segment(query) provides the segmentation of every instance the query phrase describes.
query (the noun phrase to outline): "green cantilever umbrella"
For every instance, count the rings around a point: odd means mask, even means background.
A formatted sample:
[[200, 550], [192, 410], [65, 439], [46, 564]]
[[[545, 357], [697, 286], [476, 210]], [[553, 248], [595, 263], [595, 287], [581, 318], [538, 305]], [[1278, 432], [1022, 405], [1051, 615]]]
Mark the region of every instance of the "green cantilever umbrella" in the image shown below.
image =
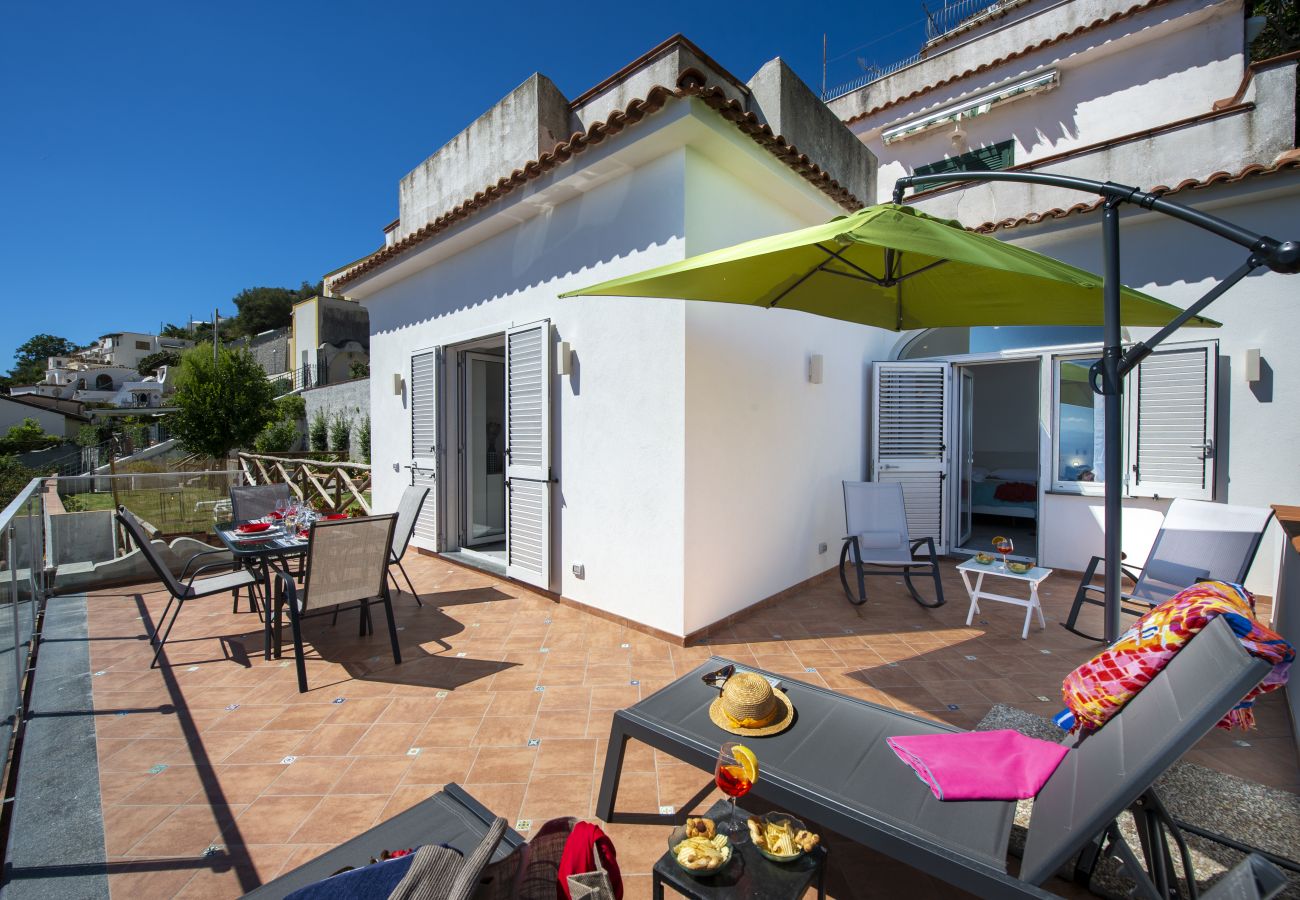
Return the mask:
[[[1051, 258], [962, 228], [959, 223], [934, 217], [908, 206], [882, 203], [820, 225], [751, 241], [560, 295], [564, 297], [603, 295], [691, 299], [797, 310], [896, 331], [948, 326], [1007, 325], [1099, 325], [1103, 323], [1102, 278]], [[1164, 326], [1181, 310], [1138, 291], [1124, 289], [1120, 298], [1125, 326]], [[1195, 316], [1188, 325], [1215, 326], [1214, 321]]]
[[[877, 205], [821, 225], [744, 243], [561, 295], [567, 297], [598, 295], [679, 298], [796, 310], [896, 331], [952, 326], [1009, 325], [1105, 325], [1103, 360], [1090, 372], [1091, 389], [1105, 395], [1106, 471], [1119, 471], [1121, 431], [1119, 393], [1123, 375], [1160, 341], [1182, 325], [1213, 327], [1219, 323], [1194, 314], [1257, 266], [1271, 263], [1261, 254], [1283, 249], [1292, 254], [1277, 264], [1299, 265], [1300, 249], [1270, 241], [1133, 188], [1030, 173], [976, 173], [973, 177], [1060, 183], [1071, 189], [1094, 190], [1110, 200], [1103, 214], [1107, 268], [1111, 281], [1043, 255], [962, 228], [959, 223], [934, 217], [900, 203]], [[1140, 292], [1118, 286], [1118, 218], [1112, 206], [1132, 201], [1185, 219], [1254, 249], [1250, 261], [1185, 311]], [[1106, 638], [1119, 637], [1120, 484], [1116, 479], [1106, 480]], [[1124, 352], [1119, 323], [1162, 328], [1153, 338]]]

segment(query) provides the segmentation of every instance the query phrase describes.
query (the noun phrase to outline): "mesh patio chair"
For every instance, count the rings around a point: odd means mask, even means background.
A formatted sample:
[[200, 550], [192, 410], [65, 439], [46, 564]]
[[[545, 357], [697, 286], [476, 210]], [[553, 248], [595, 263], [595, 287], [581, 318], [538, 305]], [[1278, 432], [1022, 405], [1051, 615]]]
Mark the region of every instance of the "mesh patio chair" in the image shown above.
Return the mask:
[[294, 641], [299, 692], [307, 692], [307, 684], [301, 624], [304, 619], [354, 608], [360, 609], [360, 636], [372, 633], [369, 609], [371, 602], [383, 603], [386, 616], [394, 661], [400, 664], [401, 658], [387, 577], [388, 565], [396, 514], [360, 518], [318, 521], [312, 528], [308, 543], [303, 587], [299, 588], [290, 573], [276, 572], [278, 589], [272, 615], [276, 657], [280, 657], [283, 614], [287, 609]]
[[[1135, 580], [1133, 590], [1122, 594], [1122, 612], [1138, 617], [1193, 584], [1210, 579], [1242, 584], [1253, 562], [1264, 533], [1273, 515], [1272, 509], [1230, 505], [1179, 498], [1171, 503], [1145, 563], [1141, 568], [1124, 563], [1124, 574]], [[1090, 640], [1104, 640], [1077, 629], [1077, 620], [1084, 604], [1104, 607], [1104, 587], [1091, 583], [1104, 558], [1094, 556], [1085, 570], [1064, 628]]]
[[[894, 483], [844, 481], [843, 485], [846, 519], [846, 536], [839, 563], [840, 578], [846, 597], [854, 606], [866, 603], [865, 577], [880, 575], [902, 578], [913, 599], [923, 607], [936, 608], [945, 603], [937, 554], [933, 538], [911, 539], [909, 534], [902, 485]], [[933, 578], [936, 598], [935, 602], [927, 602], [916, 590], [911, 578], [918, 575]], [[850, 586], [847, 569], [850, 565], [855, 569], [857, 589], [856, 597]], [[922, 546], [927, 548], [920, 560], [915, 556]]]
[[231, 514], [232, 522], [246, 522], [265, 517], [275, 510], [278, 501], [287, 501], [292, 497], [289, 484], [279, 483], [258, 485], [236, 486], [230, 488]]
[[[180, 580], [157, 556], [151, 540], [137, 518], [123, 506], [119, 506], [116, 513], [117, 520], [139, 549], [146, 560], [170, 594], [170, 598], [150, 637], [150, 642], [156, 646], [151, 668], [157, 667], [165, 643], [185, 602], [245, 587], [249, 590], [250, 602], [256, 604], [256, 577], [246, 570], [240, 569], [221, 575], [195, 580], [203, 572], [216, 569], [230, 569], [234, 564], [229, 560], [198, 566], [193, 573], [188, 573], [189, 561]], [[176, 606], [169, 623], [167, 616], [174, 602]]]
[[[232, 522], [243, 523], [266, 517], [276, 509], [277, 503], [292, 499], [290, 486], [284, 482], [258, 485], [234, 486], [229, 490]], [[236, 590], [233, 600], [232, 612], [238, 612], [239, 594]], [[250, 595], [249, 601], [250, 609], [256, 612], [257, 608], [254, 598]], [[296, 574], [301, 574], [301, 565], [297, 566]]]
[[423, 606], [421, 597], [401, 562], [403, 556], [409, 545], [418, 516], [429, 491], [427, 486], [412, 485], [405, 488], [398, 506], [396, 522], [393, 533], [388, 577], [392, 579], [393, 585], [400, 594], [400, 586], [392, 572], [394, 564], [401, 573], [419, 606]]

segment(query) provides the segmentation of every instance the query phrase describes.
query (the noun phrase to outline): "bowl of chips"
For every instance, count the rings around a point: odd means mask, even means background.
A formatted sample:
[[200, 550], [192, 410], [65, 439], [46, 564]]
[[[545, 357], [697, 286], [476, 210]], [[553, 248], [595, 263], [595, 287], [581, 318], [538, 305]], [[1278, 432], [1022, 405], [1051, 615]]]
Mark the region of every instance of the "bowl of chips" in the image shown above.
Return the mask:
[[984, 565], [989, 565], [994, 561], [994, 557], [990, 554], [982, 551], [976, 553], [974, 556], [974, 561], [979, 564]]
[[775, 812], [766, 813], [762, 818], [752, 817], [747, 820], [751, 839], [757, 849], [769, 860], [780, 863], [791, 862], [812, 851], [820, 842], [819, 836], [807, 830], [803, 822], [787, 813]]
[[668, 840], [669, 851], [681, 869], [696, 877], [702, 877], [714, 874], [722, 869], [731, 859], [733, 849], [726, 835], [717, 832], [713, 819], [692, 817], [687, 819], [686, 823], [673, 829]]
[[1007, 569], [1016, 574], [1025, 574], [1032, 568], [1032, 564], [1023, 562], [1013, 561], [1007, 561]]

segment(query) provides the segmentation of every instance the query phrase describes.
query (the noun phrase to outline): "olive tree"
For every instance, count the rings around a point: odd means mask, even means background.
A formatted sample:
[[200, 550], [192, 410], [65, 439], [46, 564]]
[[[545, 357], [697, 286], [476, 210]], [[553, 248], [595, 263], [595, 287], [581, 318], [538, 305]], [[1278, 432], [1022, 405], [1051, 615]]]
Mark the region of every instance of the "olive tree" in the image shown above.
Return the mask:
[[178, 410], [169, 416], [167, 424], [171, 433], [185, 450], [220, 459], [236, 449], [251, 446], [262, 430], [278, 418], [272, 386], [253, 356], [245, 348], [229, 349], [220, 347], [215, 361], [210, 347], [201, 346], [188, 351], [182, 356], [179, 373], [176, 378], [177, 389], [171, 401]]

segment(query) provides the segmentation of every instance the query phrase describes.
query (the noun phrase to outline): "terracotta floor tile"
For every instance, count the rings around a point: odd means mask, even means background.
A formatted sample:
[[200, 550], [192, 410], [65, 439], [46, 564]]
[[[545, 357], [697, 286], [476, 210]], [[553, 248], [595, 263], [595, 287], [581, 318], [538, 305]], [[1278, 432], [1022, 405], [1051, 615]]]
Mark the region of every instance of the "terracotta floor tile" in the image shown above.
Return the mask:
[[[375, 794], [390, 795], [402, 780], [413, 761], [408, 755], [399, 757], [365, 757], [357, 758], [334, 784], [329, 793], [333, 795], [370, 795]], [[309, 838], [308, 841], [314, 842], [316, 838]]]
[[[467, 780], [475, 782], [510, 783], [527, 783], [532, 775], [535, 763], [539, 755], [539, 748], [529, 747], [485, 747], [481, 747], [474, 763], [467, 776]], [[590, 772], [589, 765], [581, 771]]]
[[222, 761], [231, 764], [262, 764], [277, 763], [286, 756], [294, 755], [308, 733], [297, 731], [261, 731], [253, 734], [242, 744], [226, 756]]
[[539, 746], [534, 771], [540, 774], [585, 774], [590, 773], [598, 768], [595, 761], [596, 741], [592, 739], [545, 739]]
[[459, 718], [445, 719], [436, 716], [416, 737], [414, 745], [422, 748], [441, 747], [470, 746], [472, 741], [482, 722], [482, 718]]
[[490, 704], [485, 714], [490, 717], [505, 716], [531, 717], [537, 712], [541, 703], [543, 692], [529, 691], [494, 691]]
[[291, 841], [297, 843], [320, 843], [337, 844], [349, 840], [372, 826], [377, 820], [391, 796], [391, 790], [380, 796], [334, 795], [325, 797], [292, 836]]
[[590, 798], [593, 780], [593, 774], [584, 775], [534, 775], [529, 782], [521, 808], [520, 817], [540, 821], [571, 815], [586, 818], [590, 813]]
[[469, 771], [479, 752], [479, 748], [468, 747], [460, 748], [435, 747], [422, 750], [414, 759], [403, 780], [407, 785], [441, 785], [451, 782], [463, 783], [467, 780]]
[[300, 756], [291, 765], [278, 765], [278, 776], [263, 790], [266, 795], [322, 795], [328, 793], [352, 763], [348, 758]]
[[423, 726], [418, 724], [396, 724], [386, 725], [377, 723], [352, 747], [350, 754], [356, 756], [374, 755], [387, 756], [406, 754], [412, 747], [419, 746], [413, 742], [423, 730]]
[[[275, 764], [241, 765], [219, 765], [214, 768], [214, 774], [219, 785], [220, 791], [226, 803], [245, 805], [254, 801], [275, 781], [285, 773], [288, 768], [276, 762]], [[206, 793], [200, 792], [192, 796], [189, 802], [206, 804], [208, 800]]]
[[235, 830], [227, 837], [233, 842], [236, 838], [243, 843], [289, 843], [292, 836], [307, 817], [321, 803], [322, 797], [301, 795], [283, 796], [264, 795], [244, 809], [235, 821]]
[[130, 857], [200, 856], [210, 845], [219, 840], [222, 830], [227, 829], [244, 807], [240, 806], [230, 807], [217, 813], [205, 806], [179, 807], [123, 855]]
[[115, 805], [105, 807], [103, 815], [107, 853], [111, 856], [120, 856], [145, 837], [159, 824], [170, 816], [179, 807], [165, 804], [130, 806]]
[[506, 716], [504, 717], [485, 717], [471, 741], [472, 746], [525, 746], [532, 732], [533, 716]]
[[327, 724], [319, 727], [303, 736], [293, 750], [293, 754], [302, 755], [340, 756], [347, 755], [369, 728], [365, 725], [337, 725]]
[[309, 731], [320, 725], [335, 712], [332, 705], [315, 704], [310, 706], [300, 706], [287, 708], [264, 726], [264, 730]]
[[386, 698], [367, 698], [363, 697], [337, 705], [325, 722], [332, 725], [353, 724], [372, 724], [384, 713], [393, 701]]
[[434, 714], [438, 718], [479, 718], [487, 714], [487, 710], [493, 701], [493, 695], [487, 694], [449, 692], [441, 701]]
[[544, 711], [539, 713], [531, 727], [530, 736], [539, 739], [557, 738], [587, 738], [587, 723], [589, 716], [587, 710], [557, 710], [549, 713]]

